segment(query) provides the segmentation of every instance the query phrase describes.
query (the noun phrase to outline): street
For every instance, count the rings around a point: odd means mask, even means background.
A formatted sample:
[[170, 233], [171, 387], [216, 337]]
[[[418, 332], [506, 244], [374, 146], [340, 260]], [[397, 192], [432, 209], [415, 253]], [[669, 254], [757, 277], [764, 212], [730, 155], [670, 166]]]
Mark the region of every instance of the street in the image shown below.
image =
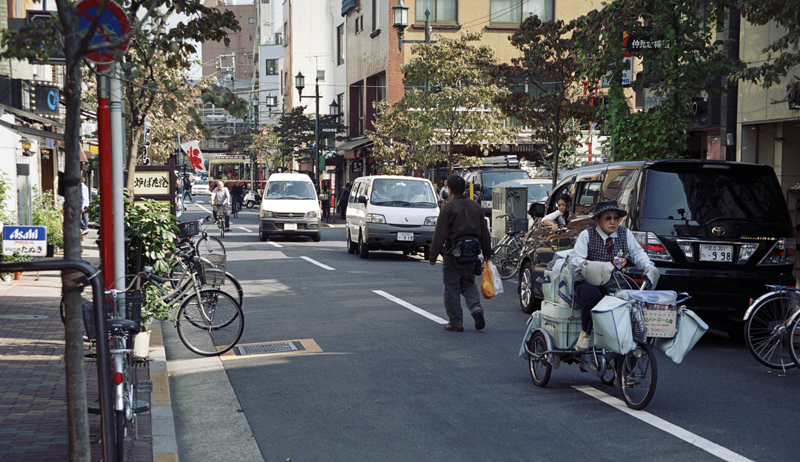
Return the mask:
[[[210, 358], [195, 356], [183, 346], [168, 323], [163, 325], [181, 461], [252, 460], [252, 452], [238, 452], [238, 446], [256, 447], [265, 461], [425, 461], [638, 460], [797, 460], [796, 437], [800, 416], [800, 371], [790, 369], [784, 377], [768, 373], [741, 344], [731, 342], [725, 335], [711, 330], [679, 366], [658, 352], [658, 386], [654, 399], [644, 411], [629, 411], [620, 398], [618, 388], [603, 385], [596, 376], [565, 364], [555, 370], [546, 389], [533, 385], [525, 361], [517, 356], [528, 316], [519, 311], [515, 282], [506, 281], [504, 293], [483, 302], [488, 327], [478, 332], [465, 309], [465, 333], [444, 332], [441, 265], [430, 266], [420, 255], [403, 256], [401, 252], [371, 252], [368, 261], [347, 253], [342, 220], [324, 230], [319, 244], [305, 238], [258, 241], [257, 209], [244, 209], [223, 240], [228, 253], [228, 271], [239, 279], [245, 291], [245, 331], [239, 346], [269, 344], [248, 349], [256, 354]], [[198, 197], [200, 204], [188, 202], [187, 218], [198, 218], [211, 213], [207, 196]], [[233, 395], [218, 396], [223, 390], [217, 379], [226, 377]]]

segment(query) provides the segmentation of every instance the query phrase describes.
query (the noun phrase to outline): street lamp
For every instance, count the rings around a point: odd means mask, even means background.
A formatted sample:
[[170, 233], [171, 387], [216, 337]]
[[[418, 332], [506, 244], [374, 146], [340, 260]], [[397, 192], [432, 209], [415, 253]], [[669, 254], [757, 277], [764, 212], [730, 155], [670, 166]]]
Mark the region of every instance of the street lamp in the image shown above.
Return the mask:
[[430, 17], [430, 11], [426, 8], [425, 15], [425, 41], [415, 40], [403, 40], [404, 31], [408, 24], [408, 11], [409, 7], [404, 4], [403, 0], [398, 0], [397, 4], [392, 7], [392, 12], [393, 22], [392, 27], [396, 29], [398, 37], [398, 50], [401, 51], [403, 43], [435, 43], [435, 41], [431, 41], [430, 38], [431, 29], [429, 17]]
[[[319, 101], [320, 97], [319, 92], [320, 71], [318, 69], [315, 81], [315, 95], [311, 96], [303, 96], [302, 92], [305, 87], [304, 82], [304, 77], [300, 71], [295, 77], [295, 86], [298, 92], [300, 99], [307, 98], [311, 98], [315, 99], [315, 146], [314, 157], [312, 161], [312, 167], [314, 178], [318, 178], [320, 173], [316, 171], [319, 164], [319, 157], [320, 153], [319, 148], [319, 140], [320, 136], [319, 125]], [[322, 71], [322, 79], [324, 82], [324, 71]]]
[[329, 106], [329, 115], [334, 116], [335, 118], [335, 122], [339, 123], [339, 104], [335, 101], [337, 100], [333, 100], [333, 101]]

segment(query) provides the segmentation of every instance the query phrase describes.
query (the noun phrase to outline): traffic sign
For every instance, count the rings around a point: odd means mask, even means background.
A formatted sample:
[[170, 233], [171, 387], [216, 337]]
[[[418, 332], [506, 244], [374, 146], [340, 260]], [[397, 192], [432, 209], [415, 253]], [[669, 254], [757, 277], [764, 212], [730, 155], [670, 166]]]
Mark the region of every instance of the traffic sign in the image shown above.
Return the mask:
[[[95, 33], [89, 41], [89, 45], [111, 43], [119, 39], [130, 31], [130, 25], [127, 15], [120, 6], [112, 1], [108, 1], [105, 9], [100, 16]], [[84, 33], [88, 32], [89, 26], [97, 14], [99, 10], [103, 0], [81, 0], [76, 6], [79, 13], [78, 26], [79, 32]], [[112, 62], [115, 48], [105, 48], [88, 54], [84, 57], [90, 61], [101, 64]], [[123, 44], [116, 48], [126, 52], [130, 41], [126, 40]]]
[[47, 249], [46, 240], [46, 227], [42, 226], [25, 226], [7, 225], [3, 227], [3, 242], [2, 247], [3, 255], [10, 256], [16, 253], [26, 256], [46, 256]]

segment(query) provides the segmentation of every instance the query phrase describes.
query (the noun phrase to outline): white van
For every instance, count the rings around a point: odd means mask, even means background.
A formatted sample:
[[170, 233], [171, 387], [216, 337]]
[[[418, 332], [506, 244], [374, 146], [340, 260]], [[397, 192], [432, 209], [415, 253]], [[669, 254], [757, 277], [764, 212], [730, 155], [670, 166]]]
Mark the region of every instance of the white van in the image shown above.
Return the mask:
[[308, 175], [295, 173], [274, 173], [269, 178], [263, 192], [260, 208], [259, 231], [259, 237], [261, 241], [265, 241], [271, 236], [277, 235], [292, 236], [309, 236], [316, 242], [321, 241], [321, 213], [319, 200], [313, 183]]
[[434, 230], [439, 213], [438, 196], [431, 182], [422, 178], [402, 176], [367, 176], [356, 179], [351, 190], [346, 212], [347, 252], [352, 254], [358, 252], [361, 258], [368, 258], [369, 250], [401, 250], [407, 254], [423, 251], [425, 258], [428, 258]]

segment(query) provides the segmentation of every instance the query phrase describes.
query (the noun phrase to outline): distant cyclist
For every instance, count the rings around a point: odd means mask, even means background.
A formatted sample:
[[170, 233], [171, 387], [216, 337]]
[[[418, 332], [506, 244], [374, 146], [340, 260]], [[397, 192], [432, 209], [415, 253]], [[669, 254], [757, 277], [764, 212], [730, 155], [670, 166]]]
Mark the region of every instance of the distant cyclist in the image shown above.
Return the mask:
[[216, 222], [222, 219], [221, 214], [224, 215], [225, 223], [225, 231], [230, 232], [230, 221], [229, 208], [231, 201], [231, 195], [227, 187], [225, 187], [223, 181], [218, 181], [217, 187], [213, 192], [211, 198], [211, 204], [213, 208], [213, 214]]
[[239, 207], [236, 209], [240, 211], [244, 196], [244, 188], [241, 181], [237, 181], [230, 191], [230, 193], [233, 207]]

